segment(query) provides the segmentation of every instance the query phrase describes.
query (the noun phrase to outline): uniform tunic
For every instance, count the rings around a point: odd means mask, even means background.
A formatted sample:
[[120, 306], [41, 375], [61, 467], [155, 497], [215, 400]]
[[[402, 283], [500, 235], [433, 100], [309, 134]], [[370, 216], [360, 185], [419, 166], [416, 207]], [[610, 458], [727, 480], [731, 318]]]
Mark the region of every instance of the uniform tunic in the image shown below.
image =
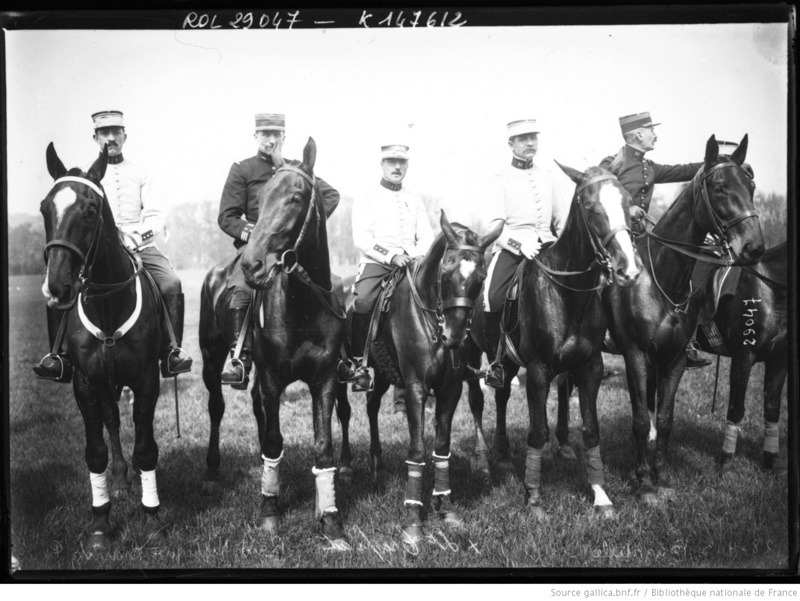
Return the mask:
[[353, 204], [352, 223], [354, 245], [361, 252], [359, 268], [355, 285], [355, 303], [354, 310], [358, 313], [370, 313], [377, 298], [381, 277], [391, 271], [391, 260], [395, 255], [404, 254], [413, 257], [425, 255], [434, 241], [434, 235], [423, 203], [420, 196], [398, 184], [393, 184], [381, 179], [381, 184], [367, 196], [357, 197]]
[[599, 165], [612, 171], [626, 190], [631, 194], [632, 204], [643, 208], [646, 213], [649, 208], [653, 193], [654, 185], [660, 183], [683, 182], [692, 180], [699, 169], [703, 166], [703, 162], [678, 165], [659, 165], [650, 160], [645, 158], [645, 151], [626, 144], [623, 148], [623, 162], [611, 169], [616, 156], [606, 157]]
[[532, 162], [513, 157], [512, 164], [496, 175], [492, 203], [494, 213], [489, 215], [490, 228], [496, 226], [497, 221], [505, 221], [503, 229], [493, 248], [494, 256], [487, 275], [489, 284], [486, 288], [485, 304], [491, 312], [501, 310], [506, 291], [518, 264], [523, 260], [520, 250], [523, 244], [531, 245], [538, 241], [544, 243], [554, 241], [560, 235], [569, 212], [569, 201], [562, 193], [552, 173]]

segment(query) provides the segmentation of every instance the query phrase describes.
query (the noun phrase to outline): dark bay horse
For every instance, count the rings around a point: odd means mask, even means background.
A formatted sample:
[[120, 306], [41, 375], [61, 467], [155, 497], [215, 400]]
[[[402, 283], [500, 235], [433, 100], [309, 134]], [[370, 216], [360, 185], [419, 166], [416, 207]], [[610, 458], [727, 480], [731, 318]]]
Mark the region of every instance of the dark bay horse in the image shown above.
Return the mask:
[[108, 448], [104, 440], [103, 426], [108, 430], [112, 448], [111, 493], [115, 496], [128, 489], [126, 477], [128, 467], [121, 448], [119, 435], [120, 419], [117, 403], [123, 386], [129, 386], [135, 396], [133, 411], [136, 440], [132, 457], [133, 465], [141, 474], [145, 532], [150, 539], [162, 535], [156, 477], [158, 449], [154, 436], [153, 420], [159, 392], [159, 351], [161, 344], [161, 307], [154, 288], [142, 275], [142, 265], [125, 249], [101, 184], [107, 166], [108, 154], [106, 147], [87, 173], [77, 168], [66, 170], [51, 142], [46, 153], [48, 171], [56, 182], [41, 204], [47, 242], [45, 249], [46, 270], [42, 290], [50, 310], [69, 311], [64, 337], [67, 355], [74, 367], [73, 391], [85, 423], [86, 437], [85, 459], [90, 473], [93, 521], [89, 527], [89, 548], [102, 548], [108, 543], [111, 531], [109, 516], [111, 505], [106, 469], [108, 465]]
[[[404, 543], [417, 544], [422, 538], [422, 483], [426, 459], [424, 439], [424, 409], [430, 390], [436, 396], [435, 425], [433, 511], [447, 523], [460, 524], [463, 520], [452, 502], [449, 478], [449, 464], [452, 421], [461, 395], [463, 379], [471, 374], [463, 349], [468, 333], [472, 309], [486, 275], [485, 250], [500, 234], [503, 225], [482, 237], [458, 224], [451, 225], [443, 210], [440, 221], [442, 230], [424, 257], [409, 264], [408, 271], [398, 284], [374, 342], [371, 356], [375, 370], [374, 389], [366, 393], [370, 432], [371, 467], [376, 477], [384, 468], [378, 421], [381, 399], [391, 384], [404, 390], [410, 438], [407, 460], [408, 475], [404, 505], [406, 513], [402, 528]], [[346, 390], [343, 385], [340, 389], [340, 405], [346, 400]], [[379, 352], [385, 359], [374, 361]]]
[[[639, 497], [646, 503], [656, 502], [659, 494], [653, 483], [669, 493], [671, 486], [667, 456], [669, 437], [672, 429], [675, 395], [686, 364], [685, 348], [695, 328], [702, 299], [690, 289], [691, 274], [696, 260], [710, 260], [699, 253], [706, 235], [711, 232], [724, 242], [720, 249], [727, 258], [719, 262], [755, 263], [764, 252], [764, 243], [760, 225], [753, 207], [754, 182], [743, 167], [748, 141], [746, 134], [738, 147], [730, 156], [720, 155], [717, 141], [712, 134], [707, 143], [703, 167], [652, 229], [637, 239], [637, 246], [646, 268], [633, 287], [610, 286], [604, 291], [603, 296], [611, 339], [625, 359], [627, 380], [632, 406]], [[656, 413], [657, 441], [653, 465], [648, 464], [647, 444], [651, 426], [647, 408]]]
[[[600, 453], [600, 437], [596, 401], [603, 370], [601, 348], [606, 326], [599, 291], [613, 281], [620, 287], [629, 287], [635, 283], [642, 269], [640, 259], [635, 255], [630, 235], [629, 195], [610, 172], [598, 167], [591, 167], [582, 173], [572, 168], [560, 166], [576, 184], [576, 190], [564, 229], [557, 241], [543, 250], [531, 261], [522, 261], [519, 270], [518, 324], [507, 332], [519, 359], [527, 369], [526, 387], [530, 419], [527, 441], [526, 471], [524, 480], [527, 506], [536, 517], [544, 517], [540, 484], [543, 449], [549, 438], [546, 405], [551, 379], [563, 372], [569, 372], [579, 387], [588, 480], [592, 489], [596, 511], [606, 516], [613, 515], [613, 506], [603, 488], [603, 468]], [[486, 445], [482, 430], [483, 393], [475, 380], [469, 382], [470, 405], [476, 424], [476, 447], [485, 457]], [[497, 342], [483, 339], [483, 306], [476, 310], [471, 361], [474, 367], [480, 366], [481, 353], [488, 350], [492, 355]], [[511, 375], [507, 374], [505, 387], [496, 393], [498, 429], [505, 433], [505, 404], [508, 399]]]
[[732, 267], [728, 277], [739, 277], [735, 293], [721, 298], [713, 320], [719, 340], [702, 328], [698, 332], [698, 342], [705, 351], [730, 358], [730, 392], [727, 416], [727, 423], [720, 464], [722, 473], [732, 470], [738, 434], [745, 414], [745, 399], [752, 366], [757, 362], [765, 362], [763, 415], [765, 424], [765, 436], [763, 446], [763, 469], [782, 473], [787, 468], [779, 458], [778, 426], [780, 419], [781, 397], [788, 370], [787, 275], [787, 242], [783, 243], [766, 250], [759, 263], [746, 267]]
[[[255, 380], [251, 392], [263, 462], [259, 529], [274, 533], [278, 524], [279, 466], [284, 454], [279, 422], [280, 394], [291, 383], [300, 379], [308, 385], [312, 399], [315, 447], [316, 515], [328, 540], [338, 549], [349, 548], [339, 516], [335, 496], [331, 419], [337, 386], [336, 369], [345, 330], [345, 313], [339, 297], [332, 290], [325, 214], [314, 170], [317, 144], [309, 138], [300, 165], [285, 163], [264, 186], [259, 194], [259, 219], [241, 259], [246, 282], [258, 291], [253, 302]], [[209, 410], [211, 421], [211, 437], [208, 450], [206, 479], [218, 479], [219, 453], [219, 426], [224, 407], [220, 384], [220, 374], [230, 346], [223, 335], [228, 303], [224, 270], [215, 267], [205, 278], [201, 300], [201, 345], [204, 361], [204, 380], [209, 390]]]

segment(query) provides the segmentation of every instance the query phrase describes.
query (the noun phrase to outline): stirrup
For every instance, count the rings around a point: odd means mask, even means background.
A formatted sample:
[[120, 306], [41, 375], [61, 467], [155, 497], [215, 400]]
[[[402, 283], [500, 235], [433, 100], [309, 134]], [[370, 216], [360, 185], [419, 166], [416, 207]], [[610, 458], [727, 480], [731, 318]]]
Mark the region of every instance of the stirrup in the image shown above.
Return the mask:
[[[181, 373], [186, 373], [191, 370], [192, 360], [181, 348], [176, 348], [170, 350], [161, 362], [161, 369], [162, 377], [167, 378], [175, 376]], [[173, 359], [173, 357], [178, 359], [175, 365], [171, 366], [170, 364]]]
[[485, 381], [488, 386], [499, 389], [503, 388], [505, 380], [505, 372], [502, 364], [494, 363], [489, 366], [485, 376]]
[[339, 383], [348, 383], [355, 382], [360, 376], [357, 370], [356, 363], [348, 358], [346, 359], [341, 359], [337, 365], [337, 378]]
[[[374, 389], [374, 379], [370, 376], [368, 369], [366, 373], [359, 373], [358, 378], [353, 381], [351, 388], [352, 392], [372, 392]], [[368, 383], [365, 386], [363, 383], [365, 378], [368, 379]]]
[[[60, 383], [67, 383], [71, 382], [73, 371], [73, 367], [67, 358], [57, 354], [51, 353], [47, 353], [41, 360], [38, 365], [34, 366], [33, 370], [38, 377], [42, 379], [51, 380]], [[58, 375], [54, 375], [53, 372], [46, 369], [43, 364], [48, 357], [58, 362], [59, 370]]]
[[[239, 357], [231, 357], [225, 364], [221, 376], [221, 384], [228, 385], [237, 390], [246, 390], [249, 383], [249, 378], [247, 366], [244, 363]], [[238, 380], [228, 379], [226, 382], [225, 373], [230, 367], [230, 371], [232, 371], [238, 367], [241, 367], [241, 375]]]

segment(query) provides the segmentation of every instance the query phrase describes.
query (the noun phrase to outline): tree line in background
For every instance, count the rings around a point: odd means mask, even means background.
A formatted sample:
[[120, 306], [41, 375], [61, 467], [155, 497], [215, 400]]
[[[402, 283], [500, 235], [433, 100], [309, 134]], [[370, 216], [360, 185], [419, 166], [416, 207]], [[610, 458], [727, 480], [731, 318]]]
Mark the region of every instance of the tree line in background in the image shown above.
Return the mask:
[[[210, 200], [199, 203], [186, 203], [175, 207], [168, 213], [169, 235], [166, 241], [160, 241], [159, 246], [177, 269], [207, 269], [218, 262], [231, 258], [235, 253], [232, 239], [221, 231], [217, 223], [218, 203]], [[40, 217], [33, 217], [20, 222], [8, 229], [8, 275], [32, 275], [44, 273], [43, 252], [45, 241], [44, 227]], [[358, 262], [358, 252], [353, 245], [352, 228], [352, 197], [343, 196], [339, 205], [327, 224], [330, 255], [335, 273], [340, 267], [350, 268]], [[787, 204], [784, 196], [776, 194], [764, 194], [756, 190], [754, 201], [755, 208], [759, 214], [765, 241], [769, 248], [787, 239]], [[422, 195], [432, 226], [438, 232], [441, 201], [437, 198]], [[482, 233], [487, 225], [473, 222], [464, 225]]]

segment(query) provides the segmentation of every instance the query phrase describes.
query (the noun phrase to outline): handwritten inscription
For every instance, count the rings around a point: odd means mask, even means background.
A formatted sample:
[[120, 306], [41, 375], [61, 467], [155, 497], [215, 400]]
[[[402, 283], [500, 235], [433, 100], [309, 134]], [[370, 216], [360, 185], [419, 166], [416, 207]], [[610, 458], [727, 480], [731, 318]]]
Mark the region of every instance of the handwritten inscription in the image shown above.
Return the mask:
[[182, 29], [245, 29], [258, 28], [291, 29], [295, 27], [329, 27], [338, 25], [348, 27], [356, 26], [364, 28], [377, 27], [460, 27], [467, 24], [461, 12], [439, 11], [394, 11], [374, 13], [363, 10], [357, 23], [331, 20], [320, 21], [311, 19], [301, 19], [299, 10], [293, 12], [283, 11], [258, 13], [254, 12], [236, 12], [231, 19], [219, 13], [205, 13], [191, 12], [186, 15], [182, 25]]
[[756, 346], [756, 331], [753, 327], [756, 323], [755, 317], [758, 312], [758, 307], [755, 303], [762, 303], [761, 299], [743, 299], [744, 308], [743, 317], [745, 318], [743, 336], [746, 336], [743, 340], [743, 345]]

